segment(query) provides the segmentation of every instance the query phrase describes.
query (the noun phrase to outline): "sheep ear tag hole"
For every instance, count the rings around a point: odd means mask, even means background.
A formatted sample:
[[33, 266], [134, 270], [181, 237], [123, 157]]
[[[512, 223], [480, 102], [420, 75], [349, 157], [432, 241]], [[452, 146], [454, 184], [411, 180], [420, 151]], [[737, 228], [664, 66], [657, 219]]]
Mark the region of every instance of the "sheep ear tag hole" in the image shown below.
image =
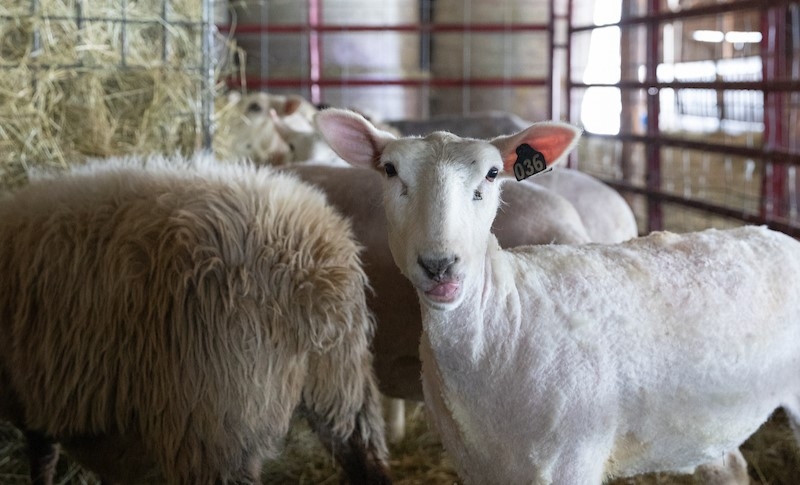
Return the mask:
[[532, 176], [553, 169], [547, 167], [546, 161], [543, 154], [526, 143], [519, 145], [516, 149], [517, 159], [513, 166], [514, 174], [518, 182]]

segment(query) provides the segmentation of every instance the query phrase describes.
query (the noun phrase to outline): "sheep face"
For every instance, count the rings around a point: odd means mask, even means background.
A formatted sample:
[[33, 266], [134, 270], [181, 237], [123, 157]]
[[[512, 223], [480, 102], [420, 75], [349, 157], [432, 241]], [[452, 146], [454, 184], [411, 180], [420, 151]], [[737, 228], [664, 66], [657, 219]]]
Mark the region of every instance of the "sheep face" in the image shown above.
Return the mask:
[[424, 138], [398, 138], [377, 129], [361, 116], [347, 111], [331, 109], [319, 113], [316, 119], [317, 127], [335, 152], [346, 161], [356, 166], [373, 168], [384, 174], [384, 198], [390, 247], [395, 263], [416, 288], [423, 304], [436, 309], [452, 309], [460, 304], [466, 291], [465, 284], [480, 285], [483, 280], [482, 265], [488, 247], [498, 243], [489, 232], [499, 204], [500, 182], [513, 176], [522, 179], [540, 172], [561, 161], [577, 142], [579, 129], [563, 123], [538, 123], [516, 134], [487, 141], [461, 138], [447, 132], [436, 132]]
[[384, 204], [387, 216], [389, 243], [396, 264], [416, 288], [423, 304], [442, 309], [458, 305], [462, 299], [466, 275], [479, 272], [482, 258], [490, 238], [488, 229], [491, 225], [499, 205], [500, 185], [498, 175], [502, 169], [502, 160], [497, 149], [489, 143], [472, 140], [464, 140], [447, 133], [439, 132], [422, 139], [401, 139], [388, 144], [381, 156], [378, 168], [384, 172]]

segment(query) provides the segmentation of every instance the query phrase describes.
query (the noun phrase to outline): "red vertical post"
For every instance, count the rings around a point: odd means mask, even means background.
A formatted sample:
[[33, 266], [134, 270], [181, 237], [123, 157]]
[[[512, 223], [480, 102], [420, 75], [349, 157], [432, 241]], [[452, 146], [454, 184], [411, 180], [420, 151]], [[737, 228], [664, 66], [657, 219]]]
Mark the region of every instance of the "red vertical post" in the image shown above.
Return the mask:
[[[785, 79], [787, 71], [786, 46], [786, 31], [785, 20], [787, 12], [786, 4], [762, 9], [761, 21], [762, 39], [761, 45], [762, 67], [762, 81], [764, 85], [764, 124], [763, 151], [767, 152], [785, 147], [784, 112], [785, 92], [767, 89], [769, 83]], [[788, 212], [787, 167], [781, 164], [775, 164], [765, 157], [762, 161], [762, 180], [760, 209], [761, 217], [767, 219], [786, 216]]]
[[571, 100], [573, 86], [572, 77], [572, 61], [573, 9], [573, 0], [568, 0], [567, 4], [566, 21], [567, 28], [566, 39], [566, 71], [565, 75], [566, 83], [566, 97], [565, 102], [566, 118], [568, 121], [572, 119], [572, 98]]
[[548, 41], [550, 53], [550, 60], [548, 80], [548, 109], [549, 119], [554, 119], [555, 113], [554, 105], [555, 85], [555, 78], [554, 73], [556, 57], [555, 54], [556, 47], [555, 40], [555, 25], [556, 21], [555, 8], [555, 0], [549, 0], [548, 4], [550, 10], [548, 32], [549, 37]]
[[311, 103], [318, 104], [322, 103], [320, 86], [321, 72], [321, 48], [319, 25], [320, 27], [321, 9], [321, 0], [308, 0], [308, 38], [309, 60], [309, 75], [310, 93]]
[[[572, 73], [572, 56], [573, 0], [568, 0], [567, 4], [566, 21], [565, 70], [565, 102], [563, 105], [566, 111], [565, 115], [567, 121], [572, 121], [572, 92], [573, 88]], [[566, 166], [570, 168], [577, 168], [578, 163], [577, 156], [577, 149], [568, 157]]]
[[[646, 24], [647, 33], [646, 70], [647, 98], [647, 136], [649, 141], [646, 147], [646, 184], [648, 192], [661, 192], [661, 174], [660, 145], [657, 141], [660, 136], [659, 122], [660, 108], [660, 95], [657, 86], [657, 70], [660, 48], [660, 22], [656, 17], [660, 10], [660, 0], [649, 0], [648, 9], [649, 18]], [[662, 230], [663, 226], [663, 209], [660, 201], [652, 196], [648, 198], [648, 231]]]

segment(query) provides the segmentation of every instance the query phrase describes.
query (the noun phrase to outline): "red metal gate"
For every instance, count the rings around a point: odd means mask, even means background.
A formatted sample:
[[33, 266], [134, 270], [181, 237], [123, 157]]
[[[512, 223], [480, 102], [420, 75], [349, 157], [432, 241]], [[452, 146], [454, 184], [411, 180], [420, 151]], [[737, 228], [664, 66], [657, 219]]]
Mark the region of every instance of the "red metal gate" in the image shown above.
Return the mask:
[[[233, 86], [256, 90], [300, 93], [316, 103], [341, 105], [343, 99], [364, 101], [377, 92], [373, 110], [387, 112], [386, 117], [422, 118], [439, 114], [458, 114], [491, 109], [511, 111], [524, 118], [548, 119], [552, 112], [553, 77], [550, 62], [553, 49], [553, 0], [493, 0], [489, 1], [417, 0], [392, 0], [388, 2], [349, 0], [310, 0], [289, 2], [279, 0], [263, 3], [244, 1], [231, 25], [220, 26], [221, 31], [232, 31], [250, 55], [245, 77], [232, 81]], [[387, 47], [386, 38], [401, 36], [401, 48], [412, 46], [414, 61], [393, 72], [380, 64], [379, 58], [395, 55], [396, 46]], [[340, 46], [354, 47], [346, 39], [364, 39], [357, 46], [370, 56], [374, 70], [347, 66], [346, 56], [330, 52]], [[381, 109], [394, 96], [407, 96], [410, 106], [401, 110]], [[296, 71], [279, 68], [273, 63], [285, 54], [285, 49], [293, 49], [288, 61], [296, 64]], [[376, 11], [389, 8], [400, 9], [394, 20]], [[290, 3], [297, 11], [290, 14], [284, 10]], [[413, 8], [413, 18], [407, 14]]]
[[571, 61], [567, 82], [566, 111], [571, 121], [578, 122], [593, 109], [587, 102], [592, 89], [614, 89], [619, 97], [619, 129], [617, 133], [594, 133], [588, 129], [578, 166], [601, 177], [630, 197], [644, 230], [668, 229], [677, 231], [752, 223], [762, 223], [796, 236], [800, 235], [798, 212], [798, 166], [800, 158], [800, 5], [797, 0], [732, 0], [723, 2], [696, 0], [623, 0], [620, 19], [601, 25], [587, 25], [574, 21], [573, 0], [569, 0], [570, 16], [568, 39], [571, 60], [587, 37], [610, 28], [620, 30], [620, 74], [615, 82], [587, 82], [581, 78], [588, 66]]

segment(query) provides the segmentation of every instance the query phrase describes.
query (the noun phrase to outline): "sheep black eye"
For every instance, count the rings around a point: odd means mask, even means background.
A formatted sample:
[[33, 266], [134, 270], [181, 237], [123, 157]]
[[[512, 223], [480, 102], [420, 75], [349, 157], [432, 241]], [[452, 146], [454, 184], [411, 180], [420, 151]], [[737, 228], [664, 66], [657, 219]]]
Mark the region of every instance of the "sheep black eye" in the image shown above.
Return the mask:
[[491, 182], [495, 180], [498, 175], [499, 172], [497, 168], [493, 167], [488, 171], [486, 175], [486, 179]]
[[393, 177], [398, 175], [397, 171], [395, 167], [392, 163], [386, 163], [384, 166], [384, 170], [388, 178], [389, 177]]
[[251, 102], [247, 107], [247, 112], [252, 113], [258, 113], [262, 111], [262, 109], [261, 105], [255, 102]]

